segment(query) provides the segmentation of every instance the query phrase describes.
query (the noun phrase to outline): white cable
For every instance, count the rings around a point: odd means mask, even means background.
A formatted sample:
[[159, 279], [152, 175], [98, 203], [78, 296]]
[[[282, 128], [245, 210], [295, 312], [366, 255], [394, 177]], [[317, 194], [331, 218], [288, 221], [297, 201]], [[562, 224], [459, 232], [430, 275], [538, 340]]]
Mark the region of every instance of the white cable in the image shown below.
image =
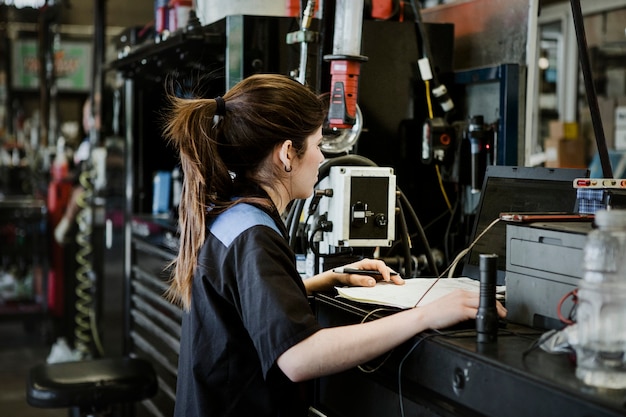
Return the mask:
[[[460, 260], [464, 258], [466, 255], [473, 247], [494, 225], [500, 221], [500, 218], [497, 218], [485, 228], [474, 240], [469, 246], [461, 251], [455, 258], [448, 268], [448, 278], [452, 278], [456, 267]], [[440, 275], [442, 276], [447, 272], [445, 271]]]

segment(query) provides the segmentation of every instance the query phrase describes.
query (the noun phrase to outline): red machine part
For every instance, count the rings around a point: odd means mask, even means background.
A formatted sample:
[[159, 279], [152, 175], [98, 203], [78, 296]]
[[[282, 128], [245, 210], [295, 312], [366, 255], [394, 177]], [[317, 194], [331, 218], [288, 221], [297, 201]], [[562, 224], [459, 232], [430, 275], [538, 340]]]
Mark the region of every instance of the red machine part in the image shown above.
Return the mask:
[[358, 92], [358, 80], [360, 73], [361, 61], [349, 60], [333, 60], [331, 63], [331, 98], [330, 109], [328, 118], [331, 127], [340, 128], [350, 128], [354, 123], [356, 116], [356, 111]]

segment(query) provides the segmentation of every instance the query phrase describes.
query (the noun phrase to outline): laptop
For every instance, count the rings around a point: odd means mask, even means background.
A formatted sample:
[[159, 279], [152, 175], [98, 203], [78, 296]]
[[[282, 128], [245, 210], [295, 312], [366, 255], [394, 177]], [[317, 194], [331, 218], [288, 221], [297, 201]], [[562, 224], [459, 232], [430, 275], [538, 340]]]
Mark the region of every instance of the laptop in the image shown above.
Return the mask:
[[[503, 166], [491, 165], [487, 167], [475, 216], [470, 243], [492, 222], [505, 212], [562, 213], [573, 213], [577, 211], [577, 193], [573, 186], [573, 179], [589, 177], [588, 169]], [[475, 279], [480, 279], [479, 258], [481, 253], [498, 254], [497, 271], [497, 285], [505, 285], [506, 261], [506, 222], [500, 221], [478, 241], [466, 256], [462, 271], [463, 276]]]

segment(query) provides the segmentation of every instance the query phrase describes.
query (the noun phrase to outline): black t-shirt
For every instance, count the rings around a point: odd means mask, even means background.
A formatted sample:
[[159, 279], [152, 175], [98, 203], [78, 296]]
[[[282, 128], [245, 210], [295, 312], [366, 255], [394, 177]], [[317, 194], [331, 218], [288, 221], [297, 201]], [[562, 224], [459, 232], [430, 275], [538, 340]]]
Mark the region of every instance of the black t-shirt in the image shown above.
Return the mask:
[[307, 405], [302, 395], [302, 387], [291, 382], [274, 363], [281, 354], [320, 329], [308, 302], [304, 286], [295, 266], [294, 254], [287, 243], [284, 225], [277, 215], [248, 204], [237, 204], [218, 216], [210, 225], [206, 240], [198, 257], [198, 265], [193, 284], [191, 310], [183, 316], [175, 417], [220, 416], [306, 416]]

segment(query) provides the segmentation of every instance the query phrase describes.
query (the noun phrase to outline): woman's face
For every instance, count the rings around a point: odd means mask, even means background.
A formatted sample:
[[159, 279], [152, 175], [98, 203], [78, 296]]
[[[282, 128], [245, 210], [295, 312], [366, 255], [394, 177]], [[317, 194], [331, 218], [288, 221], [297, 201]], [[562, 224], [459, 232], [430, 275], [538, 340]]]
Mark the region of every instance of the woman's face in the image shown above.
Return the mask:
[[301, 158], [296, 158], [294, 162], [293, 170], [291, 174], [291, 199], [304, 199], [310, 196], [313, 192], [314, 187], [318, 180], [319, 165], [324, 161], [324, 156], [321, 151], [320, 146], [322, 139], [322, 129], [321, 127], [306, 139], [305, 146], [305, 151]]

